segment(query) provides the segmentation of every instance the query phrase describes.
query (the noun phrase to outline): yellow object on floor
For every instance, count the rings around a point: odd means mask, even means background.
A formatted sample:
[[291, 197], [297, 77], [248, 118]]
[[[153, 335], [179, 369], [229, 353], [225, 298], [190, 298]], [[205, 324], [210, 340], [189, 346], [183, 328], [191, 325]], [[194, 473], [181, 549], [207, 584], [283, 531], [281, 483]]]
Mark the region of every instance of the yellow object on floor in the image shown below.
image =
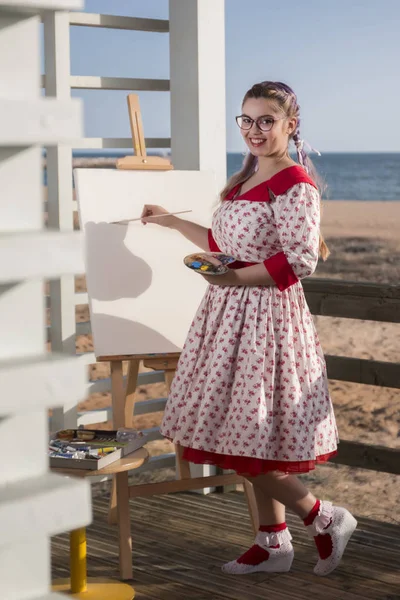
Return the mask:
[[57, 580], [53, 582], [52, 589], [55, 592], [61, 592], [65, 593], [71, 597], [83, 600], [132, 600], [135, 595], [134, 589], [130, 585], [116, 581], [98, 578], [87, 580], [86, 559], [86, 528], [80, 528], [70, 532], [70, 566], [71, 578]]
[[71, 592], [74, 593], [86, 592], [87, 583], [86, 562], [86, 532], [85, 528], [80, 528], [70, 533], [70, 562], [71, 584]]
[[57, 580], [53, 582], [52, 591], [66, 593], [68, 597], [75, 598], [82, 600], [133, 600], [135, 595], [134, 589], [130, 585], [107, 579], [99, 579], [89, 579], [86, 586], [86, 591], [72, 593], [70, 580], [68, 579]]

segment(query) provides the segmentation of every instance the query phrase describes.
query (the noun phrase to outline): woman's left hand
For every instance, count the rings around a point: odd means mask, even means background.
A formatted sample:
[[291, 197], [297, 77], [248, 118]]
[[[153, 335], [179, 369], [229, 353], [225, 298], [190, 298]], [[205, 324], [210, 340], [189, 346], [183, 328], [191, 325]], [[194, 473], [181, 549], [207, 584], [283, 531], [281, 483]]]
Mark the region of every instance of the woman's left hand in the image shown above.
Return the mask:
[[222, 275], [208, 275], [201, 273], [202, 277], [211, 285], [226, 286], [233, 286], [240, 285], [238, 279], [236, 270], [230, 269], [228, 272]]

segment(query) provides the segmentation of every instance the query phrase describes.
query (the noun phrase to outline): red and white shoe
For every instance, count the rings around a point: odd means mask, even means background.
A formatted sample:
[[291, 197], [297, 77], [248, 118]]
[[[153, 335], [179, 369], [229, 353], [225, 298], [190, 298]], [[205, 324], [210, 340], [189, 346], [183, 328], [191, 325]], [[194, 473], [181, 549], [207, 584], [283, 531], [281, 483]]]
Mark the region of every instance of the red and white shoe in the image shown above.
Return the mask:
[[314, 569], [314, 573], [319, 576], [325, 576], [332, 572], [340, 563], [348, 542], [357, 526], [357, 521], [346, 508], [333, 506], [331, 502], [321, 501], [318, 513], [312, 524], [306, 526], [307, 532], [314, 539], [320, 554], [320, 557]]
[[292, 536], [287, 528], [281, 531], [271, 533], [259, 531], [255, 539], [255, 543], [247, 552], [237, 559], [229, 562], [222, 566], [222, 571], [227, 574], [243, 575], [258, 572], [276, 573], [289, 571], [293, 562], [294, 554], [293, 547], [291, 543]]

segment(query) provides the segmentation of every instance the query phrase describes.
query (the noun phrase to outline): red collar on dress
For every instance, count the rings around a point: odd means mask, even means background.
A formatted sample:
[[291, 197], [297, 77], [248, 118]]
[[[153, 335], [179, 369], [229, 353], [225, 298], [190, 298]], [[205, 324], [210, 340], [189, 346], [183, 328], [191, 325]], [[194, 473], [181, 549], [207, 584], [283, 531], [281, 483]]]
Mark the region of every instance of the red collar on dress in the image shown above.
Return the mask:
[[237, 196], [236, 195], [242, 184], [236, 185], [227, 195], [225, 200], [241, 199], [245, 200], [262, 201], [270, 201], [269, 190], [276, 196], [283, 194], [296, 184], [301, 183], [308, 183], [317, 189], [316, 184], [301, 166], [296, 165], [284, 169], [276, 174], [271, 178], [255, 186], [246, 192]]

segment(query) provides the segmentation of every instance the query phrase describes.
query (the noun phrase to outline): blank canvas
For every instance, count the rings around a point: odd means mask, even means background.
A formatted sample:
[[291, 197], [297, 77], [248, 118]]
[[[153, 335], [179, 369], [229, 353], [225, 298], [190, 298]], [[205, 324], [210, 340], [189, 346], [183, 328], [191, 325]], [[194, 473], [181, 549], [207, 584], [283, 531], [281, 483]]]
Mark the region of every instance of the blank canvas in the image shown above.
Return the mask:
[[81, 227], [85, 237], [85, 261], [94, 348], [97, 357], [110, 356], [173, 353], [181, 351], [187, 333], [207, 285], [203, 278], [186, 267], [183, 262], [185, 256], [199, 249], [176, 231], [154, 224], [143, 225], [140, 221], [128, 224], [110, 224], [114, 221], [139, 217], [145, 204], [161, 205], [170, 212], [189, 210], [194, 212], [182, 216], [206, 227], [210, 226], [217, 199], [216, 181], [213, 172], [189, 171], [124, 171], [91, 168], [74, 170], [74, 176]]

